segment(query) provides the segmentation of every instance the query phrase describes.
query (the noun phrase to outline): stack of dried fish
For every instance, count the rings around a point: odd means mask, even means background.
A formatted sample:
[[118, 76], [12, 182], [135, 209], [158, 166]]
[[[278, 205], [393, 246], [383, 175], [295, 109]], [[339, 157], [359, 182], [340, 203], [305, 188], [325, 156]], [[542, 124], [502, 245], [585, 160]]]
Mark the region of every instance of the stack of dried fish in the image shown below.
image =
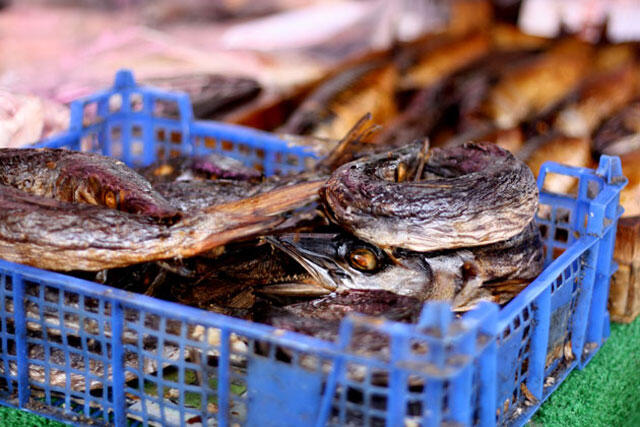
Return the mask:
[[[534, 178], [524, 164], [498, 146], [473, 144], [430, 150], [421, 142], [341, 165], [373, 132], [363, 119], [314, 170], [296, 175], [266, 179], [232, 160], [215, 155], [189, 159], [174, 159], [134, 172], [121, 162], [103, 156], [53, 149], [2, 149], [0, 153], [0, 256], [4, 259], [73, 274], [115, 286], [331, 339], [336, 336], [339, 319], [355, 310], [403, 321], [414, 321], [424, 300], [449, 300], [462, 309], [482, 299], [492, 299], [491, 285], [518, 280], [526, 282], [536, 276], [542, 267], [541, 239], [532, 219], [538, 201]], [[64, 373], [51, 380], [58, 384], [64, 383]], [[39, 379], [44, 372], [33, 370], [30, 374]], [[34, 323], [29, 333], [42, 334]], [[371, 233], [371, 226], [381, 229], [380, 233]], [[169, 359], [178, 356], [167, 349]], [[203, 332], [192, 329], [192, 337]], [[102, 368], [91, 366], [97, 375]]]
[[[167, 276], [174, 276], [170, 298], [220, 310], [252, 308], [257, 295], [314, 296], [357, 289], [384, 290], [422, 300], [432, 299], [453, 300], [463, 289], [469, 303], [475, 301], [465, 283], [473, 276], [476, 289], [488, 280], [532, 279], [541, 270], [539, 237], [529, 225], [536, 207], [537, 190], [530, 170], [506, 151], [492, 145], [474, 145], [428, 150], [420, 143], [340, 166], [372, 133], [362, 120], [315, 170], [294, 176], [266, 178], [232, 160], [216, 155], [192, 159], [176, 159], [140, 170], [142, 177], [118, 161], [97, 155], [58, 150], [6, 149], [1, 152], [0, 196], [5, 207], [0, 215], [0, 253], [5, 259], [54, 270], [100, 271], [99, 277], [111, 284], [114, 275], [103, 270], [159, 261], [157, 268], [141, 267], [157, 276], [142, 283], [121, 283], [125, 287], [156, 295]], [[522, 259], [497, 266], [507, 247], [523, 247]], [[291, 260], [275, 262], [270, 244], [285, 251], [278, 256]], [[464, 206], [458, 201], [473, 193], [479, 196]], [[355, 249], [338, 256], [337, 244]], [[322, 185], [321, 203], [326, 213], [320, 212], [316, 203]], [[494, 198], [483, 202], [481, 187]], [[258, 236], [264, 237], [247, 243], [245, 239]], [[222, 246], [240, 240], [245, 241], [228, 247]], [[310, 246], [306, 249], [297, 245], [301, 241]]]
[[[592, 166], [594, 157], [602, 153], [622, 153], [622, 146], [628, 151], [635, 148], [632, 112], [621, 112], [627, 106], [632, 111], [633, 101], [638, 98], [638, 61], [636, 47], [631, 44], [605, 44], [596, 46], [567, 36], [554, 40], [526, 35], [505, 24], [496, 24], [493, 28], [471, 27], [464, 31], [428, 36], [421, 40], [396, 46], [393, 51], [367, 56], [358, 61], [351, 61], [329, 75], [304, 95], [302, 101], [291, 99], [299, 107], [290, 114], [283, 110], [279, 116], [289, 116], [280, 123], [269, 122], [268, 129], [335, 139], [346, 132], [346, 126], [367, 111], [372, 112], [375, 120], [385, 129], [353, 154], [357, 156], [396, 148], [416, 139], [429, 138], [433, 146], [451, 146], [470, 141], [491, 141], [511, 151], [527, 163], [536, 175], [542, 161], [553, 160], [576, 166]], [[235, 119], [240, 123], [262, 125], [268, 122], [253, 114]], [[549, 183], [551, 190], [569, 192], [571, 183]], [[277, 117], [272, 108], [267, 114], [271, 117]], [[626, 114], [627, 119], [616, 118], [617, 114]], [[615, 124], [625, 121], [622, 127]]]

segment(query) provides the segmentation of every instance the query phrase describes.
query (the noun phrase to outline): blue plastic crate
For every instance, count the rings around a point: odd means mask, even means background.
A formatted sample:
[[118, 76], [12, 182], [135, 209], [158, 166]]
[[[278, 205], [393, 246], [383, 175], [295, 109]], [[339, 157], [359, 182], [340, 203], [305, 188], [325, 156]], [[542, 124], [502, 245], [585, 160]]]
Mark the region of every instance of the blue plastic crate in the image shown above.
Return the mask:
[[[608, 337], [609, 319], [606, 306], [609, 280], [616, 267], [612, 260], [616, 224], [621, 212], [618, 194], [626, 182], [618, 158], [603, 156], [597, 170], [544, 164], [538, 182], [540, 189], [548, 173], [572, 176], [578, 183], [575, 196], [541, 192], [538, 220], [543, 232], [547, 265], [543, 273], [504, 308], [486, 302], [457, 319], [445, 303], [426, 303], [418, 323], [411, 325], [354, 315], [342, 321], [338, 342], [334, 343], [131, 293], [65, 275], [0, 260], [0, 403], [68, 422], [100, 424], [187, 425], [407, 425], [523, 425], [570, 372], [585, 365]], [[120, 71], [113, 88], [73, 103], [70, 130], [37, 146], [62, 147], [113, 154], [132, 165], [143, 165], [175, 153], [200, 154], [215, 150], [261, 168], [267, 174], [303, 170], [314, 159], [312, 152], [291, 146], [270, 134], [235, 126], [193, 120], [188, 96], [136, 86], [131, 73]], [[356, 336], [365, 331], [389, 342], [387, 350], [373, 357], [359, 348]]]

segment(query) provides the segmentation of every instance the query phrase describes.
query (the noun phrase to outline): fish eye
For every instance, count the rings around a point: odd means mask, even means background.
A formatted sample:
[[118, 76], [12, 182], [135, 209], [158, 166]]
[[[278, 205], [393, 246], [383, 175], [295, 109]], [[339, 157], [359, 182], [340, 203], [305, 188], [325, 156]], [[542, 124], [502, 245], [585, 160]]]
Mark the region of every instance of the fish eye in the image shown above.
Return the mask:
[[398, 182], [403, 182], [406, 180], [407, 174], [407, 167], [404, 162], [403, 164], [402, 162], [397, 165], [397, 166], [395, 170], [395, 181]]
[[359, 248], [350, 252], [348, 259], [351, 266], [359, 270], [366, 271], [371, 271], [376, 269], [378, 265], [377, 259], [374, 253], [370, 249], [364, 248]]
[[116, 209], [118, 205], [118, 201], [116, 196], [113, 191], [108, 190], [104, 195], [104, 202], [106, 206], [112, 209]]

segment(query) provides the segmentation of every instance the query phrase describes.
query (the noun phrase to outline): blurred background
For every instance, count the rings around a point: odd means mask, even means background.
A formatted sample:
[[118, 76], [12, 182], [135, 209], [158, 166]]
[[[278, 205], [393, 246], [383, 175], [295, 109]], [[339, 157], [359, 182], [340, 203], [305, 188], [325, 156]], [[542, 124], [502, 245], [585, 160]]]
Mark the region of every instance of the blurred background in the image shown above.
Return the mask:
[[397, 0], [183, 0], [0, 0], [0, 50], [3, 54], [0, 63], [0, 145], [21, 145], [65, 128], [68, 114], [64, 106], [74, 99], [110, 85], [116, 71], [121, 68], [133, 69], [138, 80], [190, 92], [196, 103], [207, 102], [207, 95], [225, 99], [209, 100], [214, 106], [195, 107], [198, 115], [263, 127], [232, 110], [239, 110], [245, 113], [295, 95], [346, 61], [431, 34], [453, 33], [461, 35], [490, 25], [494, 20], [519, 26], [529, 33], [551, 37], [566, 29], [596, 42], [606, 19], [616, 21], [617, 37], [633, 38], [634, 25], [620, 25], [620, 15], [633, 24], [633, 16], [626, 11], [632, 2], [520, 0]]

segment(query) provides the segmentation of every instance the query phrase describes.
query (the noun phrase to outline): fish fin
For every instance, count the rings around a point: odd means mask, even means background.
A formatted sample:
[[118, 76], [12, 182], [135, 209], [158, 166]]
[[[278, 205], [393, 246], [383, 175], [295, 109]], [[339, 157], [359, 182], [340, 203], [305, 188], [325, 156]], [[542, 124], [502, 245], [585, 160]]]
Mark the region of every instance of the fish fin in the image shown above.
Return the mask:
[[286, 283], [264, 286], [256, 289], [257, 294], [268, 295], [284, 296], [305, 297], [320, 297], [331, 294], [331, 291], [312, 282], [313, 283]]
[[266, 231], [276, 226], [282, 222], [283, 218], [270, 216], [264, 217], [247, 216], [245, 217], [240, 217], [230, 220], [236, 224], [224, 230], [213, 233], [206, 238], [187, 248], [183, 248], [180, 252], [183, 257], [190, 257], [236, 240], [249, 237]]
[[314, 180], [316, 181], [307, 182], [275, 189], [271, 191], [236, 201], [215, 205], [205, 210], [208, 213], [233, 213], [242, 212], [243, 215], [248, 214], [267, 216], [277, 215], [305, 205], [318, 199], [320, 190], [324, 184], [325, 180]]
[[337, 146], [332, 150], [330, 154], [321, 161], [318, 165], [319, 168], [326, 168], [332, 170], [352, 159], [347, 149], [355, 144], [368, 140], [370, 136], [379, 131], [382, 127], [372, 122], [372, 114], [368, 112], [358, 120], [355, 124], [339, 142]]

